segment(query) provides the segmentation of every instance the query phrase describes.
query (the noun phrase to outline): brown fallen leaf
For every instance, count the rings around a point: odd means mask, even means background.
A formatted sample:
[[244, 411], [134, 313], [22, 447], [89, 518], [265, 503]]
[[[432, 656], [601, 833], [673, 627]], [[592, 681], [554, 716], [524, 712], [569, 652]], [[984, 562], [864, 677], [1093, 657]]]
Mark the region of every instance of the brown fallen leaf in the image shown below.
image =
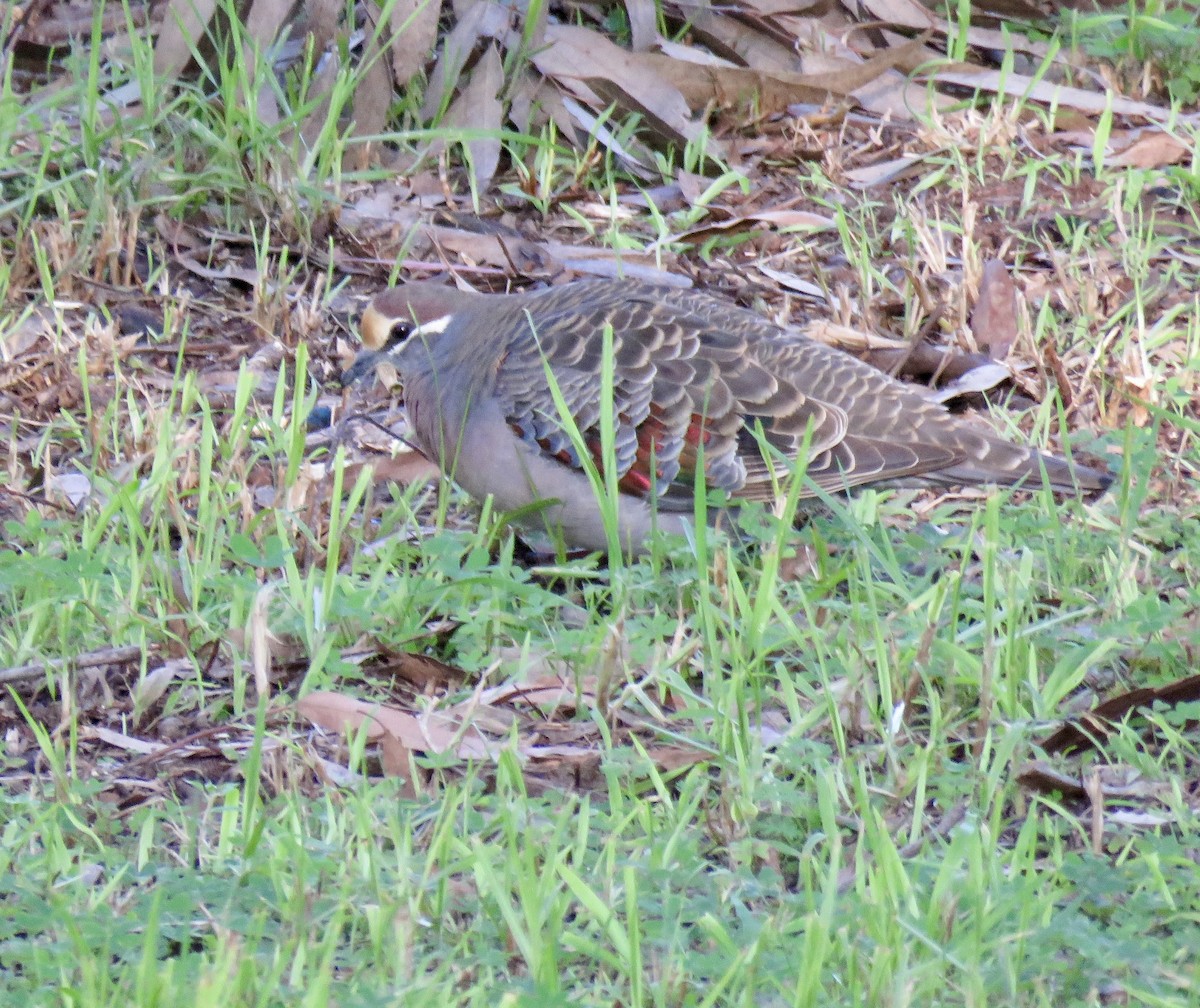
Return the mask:
[[389, 667], [394, 668], [395, 674], [403, 678], [419, 689], [443, 688], [462, 683], [468, 677], [463, 670], [426, 655], [412, 652], [400, 652], [391, 656]]
[[794, 48], [781, 39], [761, 30], [759, 26], [748, 24], [744, 18], [720, 13], [716, 6], [704, 4], [691, 7], [688, 13], [690, 32], [698, 42], [727, 62], [754, 68], [764, 72], [801, 72], [802, 64]]
[[[647, 126], [663, 144], [679, 147], [699, 143], [713, 157], [720, 157], [722, 148], [692, 116], [688, 104], [678, 90], [646, 61], [651, 54], [632, 53], [620, 47], [598, 32], [574, 25], [546, 25], [546, 49], [533, 54], [532, 59], [539, 70], [574, 92], [578, 100], [587, 102], [588, 90], [601, 99], [601, 107], [613, 101], [628, 110], [640, 113]], [[575, 86], [582, 83], [588, 89], [580, 93]]]
[[1018, 335], [1017, 303], [1018, 292], [1003, 262], [997, 259], [989, 259], [983, 266], [979, 295], [971, 316], [970, 324], [977, 346], [995, 361], [1003, 361], [1009, 353]]
[[472, 730], [471, 726], [435, 710], [428, 710], [418, 717], [391, 706], [364, 701], [331, 691], [314, 691], [297, 701], [297, 710], [315, 724], [330, 730], [353, 731], [365, 724], [368, 739], [378, 741], [382, 732], [389, 732], [413, 752], [453, 753], [464, 760], [489, 756], [498, 746]]
[[1200, 699], [1200, 675], [1193, 675], [1161, 687], [1136, 689], [1105, 701], [1079, 717], [1063, 725], [1042, 741], [1039, 746], [1047, 754], [1080, 752], [1094, 748], [1105, 740], [1115, 727], [1118, 720], [1135, 711], [1159, 703], [1172, 706]]
[[432, 119], [443, 109], [448, 107], [451, 97], [458, 88], [459, 79], [481, 39], [503, 39], [509, 29], [511, 10], [492, 0], [478, 0], [467, 6], [459, 15], [443, 42], [425, 91], [425, 97], [421, 112], [426, 120]]
[[192, 58], [193, 48], [204, 33], [216, 10], [218, 0], [193, 0], [189, 3], [168, 3], [154, 49], [153, 65], [155, 77], [159, 79], [176, 77], [188, 64]]
[[437, 28], [440, 4], [431, 0], [395, 0], [391, 7], [389, 21], [392, 76], [398, 88], [403, 89], [413, 77], [422, 72], [426, 61], [437, 40]]
[[385, 775], [404, 777], [409, 797], [415, 797], [417, 793], [411, 749], [377, 717], [377, 707], [343, 695], [326, 691], [319, 691], [309, 694], [297, 701], [296, 710], [319, 727], [349, 735], [363, 729], [367, 739], [380, 745], [382, 763]]
[[1191, 146], [1160, 130], [1152, 130], [1146, 132], [1119, 153], [1105, 159], [1106, 166], [1133, 167], [1148, 170], [1181, 163], [1190, 156]]
[[635, 60], [675, 87], [691, 108], [699, 110], [711, 105], [745, 114], [753, 107], [760, 117], [777, 113], [796, 103], [821, 103], [847, 100], [855, 90], [868, 84], [906, 59], [911, 50], [925, 43], [922, 38], [903, 46], [895, 47], [860, 63], [841, 61], [841, 66], [824, 72], [804, 74], [782, 70], [766, 71], [744, 67], [732, 67], [686, 62], [666, 55], [650, 53], [636, 55]]
[[200, 277], [211, 280], [235, 280], [252, 287], [257, 287], [263, 282], [263, 276], [258, 270], [240, 266], [232, 262], [220, 268], [214, 268], [203, 265], [192, 255], [182, 254], [177, 257], [177, 262], [191, 272]]
[[392, 733], [385, 731], [379, 739], [381, 763], [385, 776], [402, 778], [405, 782], [406, 796], [415, 798], [419, 793], [417, 782], [417, 775], [412, 752]]
[[[933, 13], [917, 0], [863, 0], [863, 6], [883, 24], [910, 29], [930, 30], [940, 35], [956, 34], [962, 29], [958, 24], [952, 26], [943, 18]], [[1003, 31], [971, 24], [967, 28], [967, 40], [972, 47], [1029, 53], [1039, 58], [1045, 58], [1051, 51], [1047, 43], [1030, 39], [1020, 33], [1010, 24], [1005, 25]], [[1043, 15], [1034, 12], [1033, 17], [1040, 20]], [[1015, 0], [1004, 0], [1011, 4]]]
[[1044, 794], [1060, 793], [1068, 799], [1081, 800], [1087, 797], [1087, 791], [1077, 774], [1072, 775], [1061, 772], [1043, 761], [1034, 761], [1024, 766], [1017, 774], [1017, 782], [1030, 790]]
[[[364, 64], [353, 94], [352, 117], [352, 132], [355, 139], [376, 137], [385, 131], [390, 111], [395, 98], [392, 74], [387, 64], [381, 42], [372, 36], [364, 42]], [[317, 72], [310, 92], [313, 97], [322, 99], [305, 119], [303, 130], [308, 149], [315, 149], [320, 142], [320, 131], [325, 128], [328, 111], [328, 100], [336, 84], [337, 66], [333, 59], [325, 61]], [[370, 166], [373, 145], [364, 142], [351, 146], [346, 160], [358, 170], [364, 170]]]
[[784, 210], [765, 210], [735, 216], [725, 220], [711, 220], [665, 239], [664, 243], [686, 242], [696, 245], [715, 234], [734, 234], [757, 229], [771, 231], [793, 229], [808, 232], [820, 232], [832, 230], [836, 225], [832, 218], [807, 211], [782, 209]]
[[657, 30], [658, 6], [653, 0], [622, 0], [628, 18], [632, 47], [634, 51], [648, 51], [654, 46], [658, 38]]
[[665, 772], [675, 771], [707, 761], [713, 758], [711, 754], [698, 749], [682, 746], [657, 746], [646, 749], [646, 755], [654, 764], [658, 770]]
[[1020, 100], [1037, 102], [1049, 106], [1066, 106], [1091, 115], [1101, 115], [1108, 109], [1116, 115], [1138, 117], [1156, 122], [1165, 121], [1170, 118], [1170, 109], [1161, 106], [1113, 95], [1111, 91], [1098, 90], [1092, 91], [1065, 85], [1060, 85], [1025, 75], [955, 64], [952, 69], [938, 69], [923, 75], [923, 79], [940, 84], [949, 84]]
[[500, 160], [503, 107], [498, 96], [504, 82], [503, 66], [496, 46], [489, 43], [473, 69], [468, 83], [453, 100], [444, 120], [445, 124], [470, 137], [465, 144], [475, 192], [483, 193], [495, 174]]
[[373, 471], [375, 485], [394, 483], [399, 486], [406, 486], [435, 479], [440, 475], [440, 469], [417, 450], [407, 450], [390, 457], [372, 459], [368, 461], [347, 464], [344, 468], [344, 485], [348, 488], [354, 486], [363, 467], [370, 466]]

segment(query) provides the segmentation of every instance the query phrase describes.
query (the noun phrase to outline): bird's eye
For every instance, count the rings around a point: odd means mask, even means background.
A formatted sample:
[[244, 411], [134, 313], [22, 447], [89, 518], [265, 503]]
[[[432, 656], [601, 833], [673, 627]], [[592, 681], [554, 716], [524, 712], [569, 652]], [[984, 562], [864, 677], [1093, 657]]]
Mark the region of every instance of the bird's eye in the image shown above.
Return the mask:
[[410, 338], [417, 327], [416, 323], [409, 319], [397, 319], [390, 326], [384, 346], [384, 350], [391, 350], [402, 344]]
[[379, 310], [375, 304], [370, 304], [364, 311], [359, 324], [360, 334], [364, 347], [371, 350], [384, 352], [394, 349], [404, 343], [412, 334], [417, 325], [408, 315], [392, 315]]

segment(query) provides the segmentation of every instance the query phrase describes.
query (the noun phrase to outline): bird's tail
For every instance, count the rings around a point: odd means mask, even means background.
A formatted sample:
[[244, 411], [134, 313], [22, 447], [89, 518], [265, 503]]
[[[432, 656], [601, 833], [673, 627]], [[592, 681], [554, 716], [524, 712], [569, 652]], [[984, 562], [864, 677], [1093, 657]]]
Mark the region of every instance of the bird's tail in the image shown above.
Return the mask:
[[979, 458], [964, 461], [928, 476], [947, 484], [975, 485], [985, 483], [1022, 484], [1031, 488], [1046, 484], [1055, 492], [1092, 496], [1101, 494], [1112, 484], [1114, 476], [1109, 472], [989, 437], [986, 452]]

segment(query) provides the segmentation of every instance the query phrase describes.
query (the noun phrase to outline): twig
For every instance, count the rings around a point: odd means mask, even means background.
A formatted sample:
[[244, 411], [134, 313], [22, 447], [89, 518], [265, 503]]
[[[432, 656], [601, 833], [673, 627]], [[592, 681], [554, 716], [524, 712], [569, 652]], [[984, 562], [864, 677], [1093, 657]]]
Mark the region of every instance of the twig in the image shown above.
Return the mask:
[[143, 648], [139, 646], [126, 646], [101, 649], [71, 658], [55, 659], [0, 670], [0, 684], [15, 682], [39, 678], [48, 672], [69, 669], [80, 669], [124, 662], [140, 657], [143, 653]]

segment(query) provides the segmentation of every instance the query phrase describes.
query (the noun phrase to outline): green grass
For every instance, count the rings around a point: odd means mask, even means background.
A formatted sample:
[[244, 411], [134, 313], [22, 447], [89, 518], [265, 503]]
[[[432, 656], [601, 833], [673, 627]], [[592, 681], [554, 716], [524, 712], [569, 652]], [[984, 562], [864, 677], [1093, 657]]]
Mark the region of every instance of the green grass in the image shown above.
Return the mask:
[[1198, 9], [1194, 0], [1152, 0], [1144, 4], [1131, 1], [1122, 8], [1094, 12], [1070, 11], [1062, 17], [1062, 29], [1067, 38], [1088, 54], [1109, 61], [1122, 73], [1142, 74], [1147, 71], [1167, 93], [1172, 101], [1184, 106], [1193, 104], [1200, 93], [1200, 63], [1196, 58], [1196, 48], [1200, 40], [1200, 26], [1197, 22]]
[[[379, 286], [339, 270], [321, 216], [368, 176], [343, 173], [348, 67], [314, 149], [294, 143], [314, 104], [306, 76], [222, 63], [209, 78], [160, 88], [137, 41], [124, 66], [81, 46], [56, 91], [0, 91], [0, 326], [6, 490], [0, 490], [0, 728], [0, 1001], [15, 1005], [1005, 1005], [1188, 1004], [1199, 990], [1195, 703], [1146, 711], [1092, 752], [1049, 759], [1066, 776], [1110, 788], [1102, 805], [1025, 786], [1019, 778], [1054, 725], [1105, 698], [1191, 676], [1200, 647], [1200, 513], [1195, 385], [1200, 339], [1185, 269], [1162, 249], [1194, 254], [1195, 237], [1166, 230], [1131, 197], [1156, 183], [1149, 175], [1103, 171], [1103, 219], [1064, 199], [1093, 172], [1085, 157], [946, 149], [917, 203], [849, 191], [817, 164], [786, 177], [838, 225], [827, 245], [786, 233], [765, 251], [747, 234], [690, 249], [670, 239], [703, 221], [694, 205], [633, 220], [588, 218], [595, 240], [637, 249], [679, 247], [692, 267], [738, 278], [758, 254], [812, 275], [846, 319], [913, 336], [939, 307], [953, 320], [967, 313], [969, 267], [1004, 237], [1006, 264], [1050, 285], [1029, 301], [1027, 362], [1049, 344], [1067, 364], [1077, 401], [991, 415], [1011, 437], [1111, 453], [1119, 481], [1098, 503], [1057, 502], [1037, 490], [965, 502], [911, 491], [867, 491], [813, 515], [799, 530], [761, 510], [742, 513], [736, 538], [709, 528], [638, 558], [520, 560], [511, 530], [486, 506], [479, 518], [451, 488], [385, 488], [353, 469], [354, 439], [323, 428], [345, 300]], [[316, 730], [294, 714], [296, 698], [327, 689], [427, 716], [441, 712], [493, 742], [495, 759], [419, 749], [417, 792], [382, 774], [377, 747]], [[505, 139], [521, 162], [498, 185], [538, 223], [578, 224], [580, 191], [612, 207], [625, 180], [610, 159], [575, 154], [552, 135]], [[168, 225], [215, 237], [195, 258], [254, 271], [258, 289], [181, 272]], [[119, 333], [109, 322], [109, 289], [166, 314], [158, 335]], [[463, 680], [422, 689], [396, 669], [402, 651], [425, 653], [464, 670]], [[106, 120], [97, 92], [135, 78], [155, 94], [140, 115]], [[962, 218], [965, 199], [991, 185], [1024, 194], [977, 228]], [[575, 694], [549, 709], [521, 696], [520, 682], [560, 671]], [[286, 122], [269, 128], [236, 101], [239, 88], [273, 87]], [[413, 92], [397, 98], [397, 146], [425, 137]], [[754, 185], [730, 171], [705, 198], [745, 197]], [[137, 659], [76, 668], [71, 660], [128, 645]], [[789, 577], [799, 549], [811, 550], [811, 571]]]

